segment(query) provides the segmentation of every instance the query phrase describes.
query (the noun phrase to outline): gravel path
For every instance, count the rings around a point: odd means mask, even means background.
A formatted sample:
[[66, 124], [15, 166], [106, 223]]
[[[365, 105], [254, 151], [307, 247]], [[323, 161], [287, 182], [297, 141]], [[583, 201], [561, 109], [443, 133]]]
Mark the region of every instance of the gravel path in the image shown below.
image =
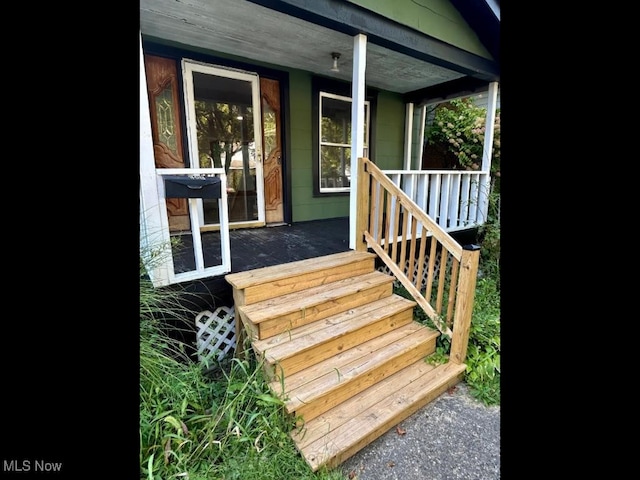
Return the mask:
[[351, 480], [495, 480], [500, 479], [500, 406], [487, 407], [470, 395], [466, 383], [460, 382], [454, 389], [444, 393], [347, 460], [339, 467]]

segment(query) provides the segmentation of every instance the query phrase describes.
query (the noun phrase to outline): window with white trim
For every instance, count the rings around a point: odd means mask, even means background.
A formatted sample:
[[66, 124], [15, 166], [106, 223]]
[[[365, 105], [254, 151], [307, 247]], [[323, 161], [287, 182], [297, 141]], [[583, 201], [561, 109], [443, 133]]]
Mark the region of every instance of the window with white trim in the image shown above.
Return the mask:
[[[352, 101], [350, 97], [333, 94], [321, 91], [319, 95], [319, 149], [317, 187], [320, 193], [330, 193], [349, 192], [351, 175], [350, 165], [351, 161], [351, 111]], [[369, 144], [370, 102], [365, 100], [364, 151], [364, 156], [368, 158]]]

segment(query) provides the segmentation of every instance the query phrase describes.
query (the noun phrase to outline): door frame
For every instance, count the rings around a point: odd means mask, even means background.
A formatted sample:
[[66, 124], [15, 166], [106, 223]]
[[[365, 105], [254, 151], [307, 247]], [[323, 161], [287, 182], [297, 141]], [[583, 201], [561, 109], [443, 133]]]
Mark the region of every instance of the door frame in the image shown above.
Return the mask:
[[[264, 175], [263, 163], [262, 128], [260, 80], [257, 73], [235, 69], [182, 57], [181, 63], [182, 69], [188, 153], [189, 160], [192, 167], [197, 163], [199, 158], [196, 121], [194, 108], [195, 104], [193, 77], [191, 73], [195, 72], [249, 82], [252, 93], [252, 114], [253, 118], [256, 166], [256, 187], [258, 219], [251, 221], [229, 222], [229, 228], [248, 227], [256, 227], [265, 226]], [[204, 215], [201, 201], [199, 201], [199, 215], [201, 219], [201, 231], [216, 230], [221, 226], [218, 224], [204, 224]]]

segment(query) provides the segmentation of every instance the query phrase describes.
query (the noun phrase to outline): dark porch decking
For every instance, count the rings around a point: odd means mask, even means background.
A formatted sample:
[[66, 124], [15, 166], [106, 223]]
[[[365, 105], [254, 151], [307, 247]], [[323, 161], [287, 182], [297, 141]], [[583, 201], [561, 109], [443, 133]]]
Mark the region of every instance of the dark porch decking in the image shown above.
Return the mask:
[[[293, 224], [260, 228], [237, 229], [229, 231], [231, 262], [231, 273], [244, 271], [342, 252], [349, 250], [349, 217], [342, 217], [329, 219], [299, 222]], [[220, 306], [233, 306], [232, 286], [226, 281], [223, 275], [192, 282], [185, 282], [184, 287], [188, 292], [196, 294], [198, 299], [195, 308], [199, 310], [213, 310]]]
[[250, 229], [230, 230], [231, 260], [231, 272], [233, 273], [336, 253], [349, 250], [349, 217], [302, 222], [289, 225]]

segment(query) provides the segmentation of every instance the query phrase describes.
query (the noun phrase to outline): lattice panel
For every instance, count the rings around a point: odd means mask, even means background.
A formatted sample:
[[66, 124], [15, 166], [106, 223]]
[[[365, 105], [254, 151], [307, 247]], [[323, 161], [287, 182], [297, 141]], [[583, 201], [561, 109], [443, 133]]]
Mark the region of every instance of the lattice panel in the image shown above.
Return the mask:
[[219, 361], [223, 359], [230, 350], [234, 349], [236, 344], [235, 321], [235, 314], [234, 307], [227, 307], [223, 306], [216, 309], [213, 313], [207, 310], [200, 312], [196, 317], [195, 321], [197, 330], [196, 334], [197, 352], [199, 361], [207, 365], [210, 360], [215, 357]]

